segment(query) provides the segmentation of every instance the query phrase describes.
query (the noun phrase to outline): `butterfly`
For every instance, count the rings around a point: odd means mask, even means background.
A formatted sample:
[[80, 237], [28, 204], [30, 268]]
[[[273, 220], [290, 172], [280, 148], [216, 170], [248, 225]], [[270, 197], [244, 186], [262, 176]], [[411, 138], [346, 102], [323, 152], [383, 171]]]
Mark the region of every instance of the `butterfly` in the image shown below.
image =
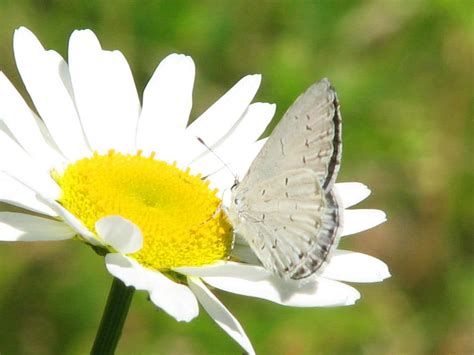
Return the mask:
[[342, 124], [339, 102], [335, 91], [328, 79], [323, 79], [308, 88], [290, 107], [277, 125], [251, 165], [244, 178], [232, 188], [232, 195], [229, 210], [229, 218], [234, 228], [234, 233], [244, 238], [265, 268], [282, 278], [299, 280], [308, 278], [322, 270], [329, 260], [332, 251], [336, 249], [342, 227], [342, 209], [333, 188], [340, 167], [342, 148], [341, 132]]

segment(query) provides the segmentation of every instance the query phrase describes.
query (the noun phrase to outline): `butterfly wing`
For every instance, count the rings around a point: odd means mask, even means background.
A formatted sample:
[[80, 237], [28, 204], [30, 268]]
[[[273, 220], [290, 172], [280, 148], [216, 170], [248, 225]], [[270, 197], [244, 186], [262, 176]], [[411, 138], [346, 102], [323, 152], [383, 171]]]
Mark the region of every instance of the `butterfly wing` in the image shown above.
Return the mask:
[[317, 175], [309, 169], [303, 168], [289, 171], [262, 181], [239, 194], [235, 196], [236, 209], [239, 214], [235, 220], [234, 225], [235, 231], [244, 237], [266, 268], [285, 278], [300, 279], [308, 277], [321, 267], [326, 260], [333, 244], [337, 242], [338, 229], [340, 225], [339, 209], [331, 193], [326, 193], [319, 183]]
[[307, 168], [312, 170], [317, 174], [320, 184], [326, 191], [330, 191], [339, 171], [342, 150], [341, 129], [341, 117], [337, 95], [327, 78], [322, 80], [308, 88], [294, 103], [287, 111], [275, 128], [260, 152], [250, 167], [242, 182], [243, 185], [248, 184], [252, 185], [260, 180], [270, 177], [288, 170], [293, 170], [299, 168]]
[[331, 191], [339, 169], [342, 149], [341, 140], [341, 117], [336, 93], [326, 78], [312, 86], [295, 101], [282, 118], [250, 167], [242, 182], [234, 189], [232, 202], [229, 211], [229, 216], [237, 233], [243, 236], [265, 267], [284, 278], [301, 279], [311, 276], [324, 265], [332, 249], [338, 242], [338, 233], [342, 224], [340, 211], [335, 197]]

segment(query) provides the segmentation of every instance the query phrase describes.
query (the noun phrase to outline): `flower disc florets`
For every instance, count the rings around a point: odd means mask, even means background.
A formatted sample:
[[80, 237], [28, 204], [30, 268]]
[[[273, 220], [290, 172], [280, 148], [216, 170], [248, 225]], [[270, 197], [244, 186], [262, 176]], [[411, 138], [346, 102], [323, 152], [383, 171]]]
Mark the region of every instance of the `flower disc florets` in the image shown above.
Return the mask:
[[165, 269], [182, 266], [198, 266], [212, 263], [228, 257], [232, 241], [231, 228], [220, 206], [221, 202], [216, 195], [217, 190], [210, 190], [208, 181], [202, 179], [200, 175], [192, 175], [188, 171], [182, 171], [175, 166], [155, 159], [153, 154], [149, 157], [143, 157], [139, 151], [136, 155], [125, 155], [111, 150], [107, 155], [94, 154], [92, 158], [84, 158], [68, 166], [62, 174], [55, 174], [55, 178], [61, 188], [62, 192], [59, 202], [67, 209], [82, 221], [85, 226], [95, 232], [95, 224], [100, 218], [111, 215], [118, 215], [135, 223], [140, 229], [144, 239], [143, 249], [131, 255], [143, 265], [155, 269]]

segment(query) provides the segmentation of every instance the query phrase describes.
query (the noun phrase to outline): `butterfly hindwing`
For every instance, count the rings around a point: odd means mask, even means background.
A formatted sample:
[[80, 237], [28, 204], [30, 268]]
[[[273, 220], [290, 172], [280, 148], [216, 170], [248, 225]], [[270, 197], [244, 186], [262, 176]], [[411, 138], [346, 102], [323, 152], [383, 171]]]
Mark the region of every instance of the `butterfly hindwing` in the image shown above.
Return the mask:
[[339, 219], [337, 206], [331, 204], [319, 183], [317, 175], [308, 169], [291, 170], [263, 181], [240, 194], [235, 195], [236, 208], [239, 214], [235, 227], [236, 231], [244, 237], [267, 269], [272, 271], [284, 278], [302, 279], [311, 275], [324, 264], [332, 245], [336, 242], [337, 231]]

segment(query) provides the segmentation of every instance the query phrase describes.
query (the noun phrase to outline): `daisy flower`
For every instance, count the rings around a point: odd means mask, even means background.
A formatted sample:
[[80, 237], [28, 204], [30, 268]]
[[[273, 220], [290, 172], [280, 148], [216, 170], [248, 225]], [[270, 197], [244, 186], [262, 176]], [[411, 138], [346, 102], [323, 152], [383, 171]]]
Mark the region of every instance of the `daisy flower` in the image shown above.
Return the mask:
[[[247, 353], [254, 353], [251, 343], [240, 324], [211, 291], [209, 286], [242, 295], [261, 298], [284, 305], [297, 307], [338, 306], [353, 304], [360, 296], [357, 290], [343, 282], [378, 282], [389, 276], [387, 266], [378, 259], [359, 253], [337, 250], [322, 274], [303, 285], [297, 281], [283, 280], [263, 268], [247, 244], [237, 241], [234, 245], [232, 230], [225, 212], [226, 199], [222, 200], [234, 180], [223, 162], [239, 176], [243, 176], [265, 140], [257, 140], [273, 116], [276, 105], [264, 103], [251, 103], [262, 79], [259, 75], [246, 76], [189, 125], [195, 69], [192, 58], [172, 53], [159, 64], [145, 88], [141, 104], [129, 65], [121, 52], [104, 50], [91, 30], [74, 31], [70, 37], [67, 63], [57, 52], [45, 49], [32, 32], [22, 27], [14, 33], [14, 55], [19, 72], [37, 112], [31, 110], [4, 74], [0, 73], [0, 201], [22, 208], [20, 212], [0, 211], [0, 241], [37, 241], [73, 239], [90, 245], [104, 257], [107, 270], [126, 285], [148, 292], [152, 302], [178, 321], [190, 321], [199, 314], [199, 303], [223, 330], [228, 333]], [[375, 226], [385, 221], [385, 214], [377, 210], [346, 210], [343, 235], [349, 235]], [[368, 197], [370, 191], [361, 183], [341, 183], [335, 187], [345, 209]]]

